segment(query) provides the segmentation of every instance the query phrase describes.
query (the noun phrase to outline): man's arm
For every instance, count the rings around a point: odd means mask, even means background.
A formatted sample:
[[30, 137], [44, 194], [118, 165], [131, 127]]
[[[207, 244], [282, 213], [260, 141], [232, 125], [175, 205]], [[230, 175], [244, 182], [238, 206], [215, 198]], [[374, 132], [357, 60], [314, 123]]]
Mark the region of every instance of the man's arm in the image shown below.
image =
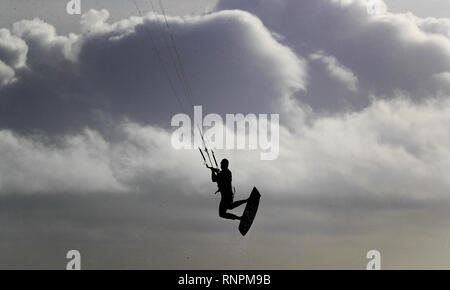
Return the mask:
[[211, 178], [212, 182], [217, 182], [218, 178], [218, 176], [217, 176], [219, 172], [219, 170], [215, 168], [211, 167], [207, 167], [211, 170]]

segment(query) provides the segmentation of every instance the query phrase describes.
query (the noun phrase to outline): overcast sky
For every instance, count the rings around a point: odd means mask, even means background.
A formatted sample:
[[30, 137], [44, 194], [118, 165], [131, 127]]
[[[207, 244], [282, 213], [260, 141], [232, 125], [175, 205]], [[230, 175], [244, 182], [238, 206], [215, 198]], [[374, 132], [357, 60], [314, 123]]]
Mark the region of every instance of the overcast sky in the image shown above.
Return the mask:
[[[67, 250], [74, 249], [81, 251], [83, 268], [194, 269], [365, 269], [367, 252], [372, 249], [380, 250], [383, 268], [450, 268], [450, 213], [449, 179], [450, 159], [450, 22], [448, 1], [387, 1], [379, 13], [372, 14], [365, 0], [278, 0], [164, 1], [168, 18], [195, 99], [186, 99], [167, 48], [168, 37], [157, 1], [153, 1], [158, 16], [154, 15], [149, 1], [137, 1], [142, 18], [131, 1], [83, 1], [83, 15], [66, 15], [64, 1], [1, 1], [0, 6], [0, 94], [0, 268], [65, 268]], [[280, 113], [280, 156], [274, 161], [260, 161], [258, 150], [217, 150], [218, 158], [229, 158], [237, 199], [245, 198], [256, 185], [262, 194], [260, 209], [248, 236], [240, 237], [236, 222], [218, 218], [219, 198], [197, 151], [172, 149], [170, 120], [175, 113], [192, 111], [192, 103], [203, 105], [205, 113]]]
[[[24, 19], [29, 19], [38, 17], [51, 23], [57, 28], [60, 33], [65, 33], [73, 31], [79, 31], [79, 16], [68, 17], [60, 11], [65, 9], [66, 1], [52, 0], [2, 0], [0, 3], [0, 27], [9, 27], [13, 22]], [[420, 17], [447, 17], [450, 13], [450, 8], [446, 0], [386, 0], [385, 3], [389, 6], [389, 10], [396, 13], [402, 13], [411, 12]], [[136, 15], [136, 10], [132, 0], [87, 0], [82, 2], [82, 12], [86, 12], [90, 9], [107, 9], [110, 11], [112, 20], [117, 20], [132, 15]], [[218, 0], [165, 0], [164, 3], [167, 12], [173, 15], [198, 14], [212, 10]], [[136, 2], [143, 11], [151, 10], [151, 6], [147, 0], [137, 0]]]

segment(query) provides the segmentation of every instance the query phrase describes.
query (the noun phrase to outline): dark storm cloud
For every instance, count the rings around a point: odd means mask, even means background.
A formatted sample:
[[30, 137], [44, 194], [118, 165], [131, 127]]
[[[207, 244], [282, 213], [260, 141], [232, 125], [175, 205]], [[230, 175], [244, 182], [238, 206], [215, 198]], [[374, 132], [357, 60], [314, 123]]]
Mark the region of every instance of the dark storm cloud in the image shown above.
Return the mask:
[[[1, 89], [0, 109], [0, 126], [24, 132], [39, 130], [59, 133], [88, 126], [99, 128], [110, 122], [126, 118], [146, 124], [152, 123], [167, 126], [172, 115], [183, 110], [191, 114], [193, 104], [202, 104], [207, 111], [222, 113], [238, 111], [244, 113], [269, 111], [280, 96], [305, 86], [303, 62], [287, 48], [277, 43], [256, 17], [244, 12], [221, 12], [199, 17], [169, 18], [171, 29], [176, 38], [176, 44], [182, 58], [188, 81], [192, 86], [193, 97], [188, 98], [183, 91], [173, 63], [175, 56], [169, 53], [173, 45], [161, 16], [149, 16], [143, 19], [134, 17], [111, 24], [106, 23], [109, 16], [108, 11], [90, 11], [82, 19], [82, 35], [57, 36], [53, 26], [37, 19], [18, 22], [13, 25], [14, 37], [6, 30], [2, 30], [0, 46], [0, 59], [7, 64], [11, 62], [23, 62], [22, 58], [27, 57], [26, 66], [15, 70], [17, 81]], [[10, 70], [2, 68], [2, 77], [5, 83], [13, 77]], [[18, 44], [2, 51], [2, 43], [10, 43], [13, 38]], [[176, 91], [171, 91], [169, 77]], [[175, 95], [183, 102], [181, 108]]]

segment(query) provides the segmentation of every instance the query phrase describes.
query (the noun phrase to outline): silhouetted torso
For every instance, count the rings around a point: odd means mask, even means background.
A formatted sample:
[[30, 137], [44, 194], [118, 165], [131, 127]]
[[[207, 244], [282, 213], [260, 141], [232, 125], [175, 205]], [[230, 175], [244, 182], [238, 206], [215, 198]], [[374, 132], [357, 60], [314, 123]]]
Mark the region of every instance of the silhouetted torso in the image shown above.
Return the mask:
[[216, 168], [208, 167], [211, 171], [211, 175], [212, 181], [217, 183], [218, 187], [218, 190], [221, 194], [221, 200], [219, 206], [219, 216], [226, 219], [239, 220], [242, 218], [227, 211], [235, 208], [247, 202], [248, 199], [238, 201], [234, 201], [234, 194], [232, 190], [232, 174], [228, 167], [228, 160], [224, 159], [221, 162], [221, 171]]
[[217, 173], [213, 173], [212, 176], [212, 180], [213, 182], [217, 182], [219, 191], [221, 194], [223, 198], [232, 198], [233, 195], [232, 190], [232, 174], [230, 170], [229, 169], [225, 169]]

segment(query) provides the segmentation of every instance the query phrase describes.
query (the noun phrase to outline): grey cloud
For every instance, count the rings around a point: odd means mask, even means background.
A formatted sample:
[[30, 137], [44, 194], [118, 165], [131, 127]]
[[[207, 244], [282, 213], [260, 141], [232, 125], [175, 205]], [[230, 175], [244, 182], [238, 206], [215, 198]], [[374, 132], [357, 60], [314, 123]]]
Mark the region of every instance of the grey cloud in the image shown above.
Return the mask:
[[10, 67], [5, 64], [4, 62], [0, 61], [0, 88], [3, 86], [8, 84], [14, 80], [15, 74], [14, 70]]
[[[262, 188], [266, 193], [284, 198], [288, 196], [329, 196], [344, 197], [348, 195], [361, 198], [383, 198], [387, 204], [392, 200], [404, 199], [412, 201], [428, 200], [447, 200], [446, 189], [450, 186], [446, 174], [450, 166], [448, 159], [448, 110], [450, 106], [447, 100], [434, 101], [426, 105], [415, 105], [406, 99], [389, 101], [377, 101], [360, 113], [351, 113], [338, 117], [319, 118], [310, 125], [302, 125], [296, 133], [282, 127], [280, 133], [280, 155], [277, 160], [270, 162], [259, 160], [259, 152], [246, 150], [217, 151], [218, 158], [225, 157], [230, 158], [236, 177], [233, 181], [241, 193], [250, 191], [252, 184]], [[25, 193], [68, 192], [114, 192], [145, 191], [147, 187], [164, 191], [166, 187], [176, 181], [171, 187], [187, 194], [204, 192], [206, 188], [214, 190], [200, 165], [200, 157], [196, 150], [174, 150], [170, 144], [170, 131], [131, 123], [124, 123], [116, 129], [114, 140], [109, 140], [100, 133], [89, 130], [82, 134], [59, 137], [56, 145], [51, 145], [44, 139], [17, 136], [7, 131], [2, 131], [0, 135], [0, 149], [2, 153], [0, 193], [6, 194], [10, 192]], [[259, 168], [254, 171], [247, 168]]]
[[345, 85], [349, 91], [357, 91], [358, 79], [354, 74], [354, 73], [347, 68], [341, 65], [334, 57], [326, 55], [323, 51], [319, 51], [310, 55], [309, 58], [313, 60], [317, 60], [322, 62], [326, 67], [330, 75], [338, 81]]
[[[170, 22], [194, 97], [189, 100], [183, 93], [168, 51], [170, 45], [168, 31], [161, 32], [165, 27], [161, 16], [148, 15], [145, 19], [134, 17], [110, 24], [105, 22], [109, 16], [107, 11], [89, 11], [82, 19], [82, 35], [57, 36], [54, 27], [38, 19], [20, 21], [13, 25], [13, 34], [28, 45], [26, 68], [16, 71], [17, 82], [2, 89], [0, 126], [23, 132], [40, 130], [51, 133], [60, 133], [70, 130], [78, 130], [88, 126], [103, 130], [112, 122], [126, 118], [145, 124], [156, 123], [163, 126], [170, 124], [170, 116], [183, 110], [191, 114], [192, 104], [202, 104], [207, 111], [221, 113], [238, 111], [244, 113], [270, 111], [280, 98], [306, 86], [306, 63], [286, 47], [279, 44], [257, 18], [245, 12], [239, 11], [218, 12], [202, 16], [195, 16], [183, 18], [169, 17]], [[168, 83], [167, 74], [171, 79], [177, 94], [183, 104], [181, 109]], [[18, 113], [27, 118], [17, 118]], [[164, 64], [160, 63], [159, 56]]]
[[[139, 192], [146, 188], [153, 188], [164, 192], [164, 187], [179, 178], [177, 190], [193, 191], [205, 183], [193, 177], [202, 175], [197, 170], [181, 171], [180, 166], [187, 167], [192, 163], [197, 163], [197, 152], [183, 152], [170, 149], [170, 134], [160, 129], [124, 123], [118, 130], [114, 141], [108, 141], [97, 132], [91, 130], [75, 135], [66, 135], [51, 139], [44, 136], [23, 137], [6, 130], [0, 131], [0, 150], [1, 154], [0, 173], [0, 193], [6, 195], [10, 193], [25, 194], [43, 194], [56, 192], [69, 193], [105, 193], [118, 194], [133, 191]], [[187, 179], [193, 181], [191, 187], [186, 183]]]
[[359, 78], [359, 89], [356, 93], [342, 90], [326, 80], [320, 70], [312, 66], [311, 71], [311, 81], [307, 92], [297, 94], [298, 98], [318, 110], [333, 112], [351, 109], [362, 109], [370, 104], [370, 95], [375, 95], [379, 98], [392, 98], [398, 90], [408, 93], [413, 100], [420, 101], [436, 95], [437, 91], [432, 75], [450, 70], [450, 39], [441, 34], [431, 33], [433, 31], [446, 31], [448, 25], [445, 20], [433, 21], [433, 25], [429, 24], [430, 20], [420, 20], [407, 14], [391, 14], [371, 15], [367, 13], [366, 1], [361, 0], [349, 1], [310, 0], [302, 1], [231, 1], [220, 1], [216, 9], [243, 9], [257, 15], [272, 30], [284, 36], [283, 42], [293, 48], [296, 53], [302, 55], [313, 53], [319, 50], [323, 50], [353, 72]]
[[435, 18], [431, 17], [423, 18], [417, 17], [412, 14], [408, 14], [408, 16], [416, 21], [420, 27], [422, 29], [427, 32], [439, 34], [448, 37], [450, 37], [450, 20], [446, 18]]
[[16, 74], [15, 69], [19, 68], [24, 66], [26, 61], [26, 56], [28, 48], [25, 42], [21, 39], [15, 36], [11, 35], [10, 31], [2, 28], [0, 31], [0, 88], [15, 81]]
[[17, 68], [21, 67], [25, 65], [28, 48], [25, 42], [20, 38], [14, 35], [11, 35], [10, 30], [2, 28], [0, 31], [0, 59], [7, 65], [13, 68]]

